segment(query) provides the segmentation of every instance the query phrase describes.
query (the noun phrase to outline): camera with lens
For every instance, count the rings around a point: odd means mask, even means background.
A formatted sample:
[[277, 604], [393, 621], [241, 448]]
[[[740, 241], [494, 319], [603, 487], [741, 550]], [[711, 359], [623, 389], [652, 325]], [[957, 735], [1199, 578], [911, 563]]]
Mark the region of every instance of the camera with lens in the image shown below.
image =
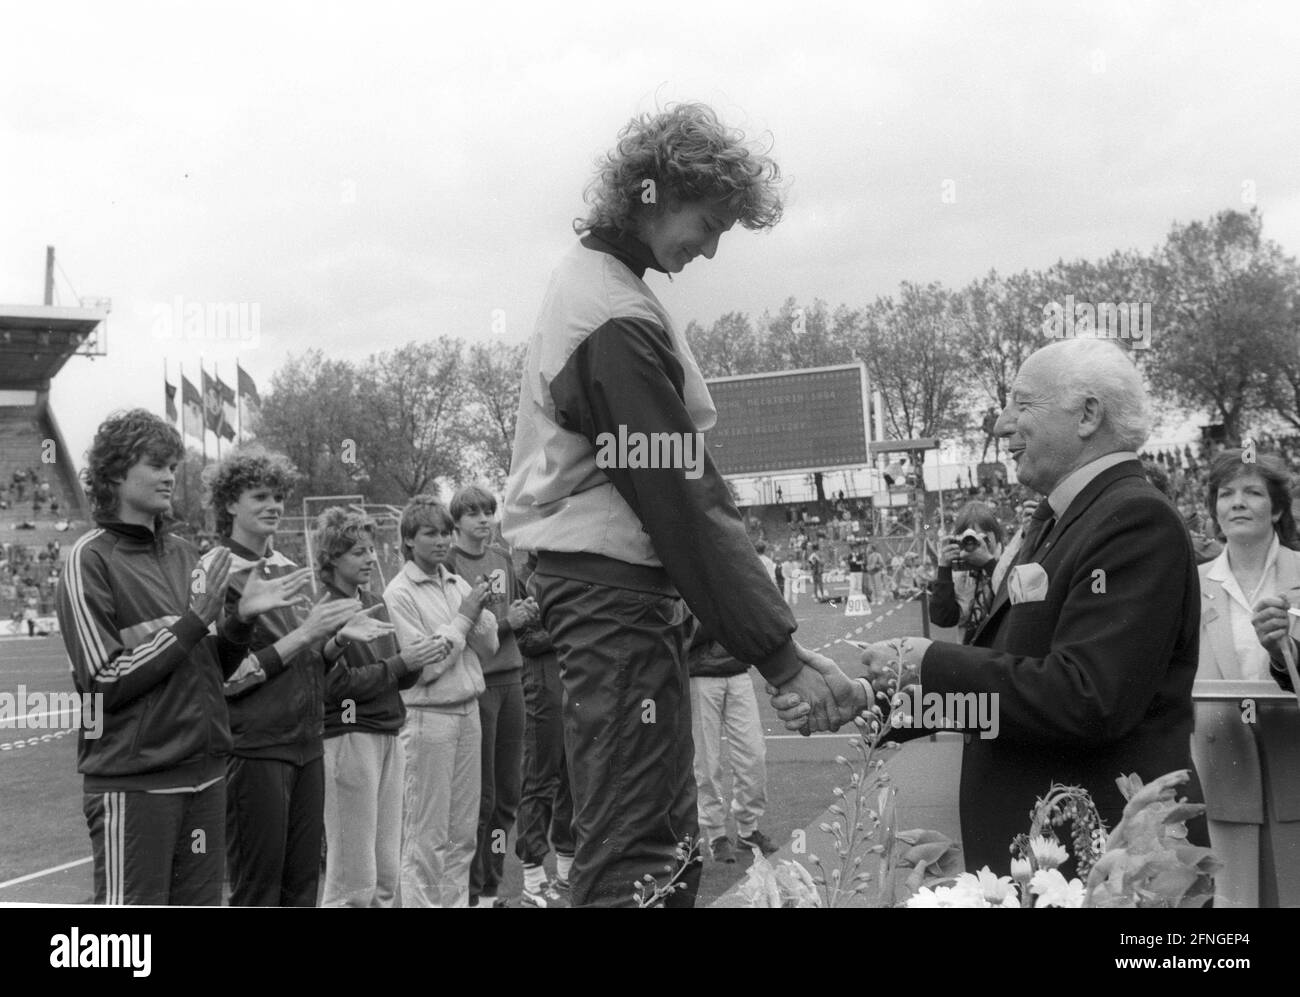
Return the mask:
[[959, 536], [950, 537], [948, 542], [954, 542], [959, 545], [964, 556], [955, 557], [951, 562], [951, 570], [966, 571], [973, 570], [967, 556], [972, 553], [980, 549], [984, 542], [982, 535], [974, 529], [968, 529]]

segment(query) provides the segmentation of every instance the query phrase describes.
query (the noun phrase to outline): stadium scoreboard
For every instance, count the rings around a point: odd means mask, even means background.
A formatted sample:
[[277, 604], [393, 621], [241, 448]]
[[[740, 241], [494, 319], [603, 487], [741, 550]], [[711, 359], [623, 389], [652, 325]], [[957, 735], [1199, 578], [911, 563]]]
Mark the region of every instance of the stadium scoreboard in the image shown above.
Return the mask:
[[869, 466], [869, 390], [865, 365], [860, 363], [809, 369], [707, 379], [708, 386], [718, 413], [716, 426], [705, 435], [710, 454], [722, 474], [735, 477], [785, 473], [809, 473]]

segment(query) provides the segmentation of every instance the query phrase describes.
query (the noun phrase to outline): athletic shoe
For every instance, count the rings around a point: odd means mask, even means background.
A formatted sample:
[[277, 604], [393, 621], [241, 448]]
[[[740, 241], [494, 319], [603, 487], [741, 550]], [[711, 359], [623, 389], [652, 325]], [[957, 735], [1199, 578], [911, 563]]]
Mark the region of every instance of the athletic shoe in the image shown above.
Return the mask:
[[761, 831], [757, 829], [748, 836], [738, 836], [737, 841], [739, 845], [747, 849], [758, 848], [765, 857], [780, 851], [780, 847], [773, 842]]
[[536, 892], [525, 889], [521, 896], [521, 906], [543, 908], [569, 908], [570, 904], [567, 898], [563, 895], [555, 882], [546, 882]]
[[724, 834], [713, 839], [710, 843], [710, 851], [714, 861], [730, 864], [737, 862], [735, 848], [730, 838]]

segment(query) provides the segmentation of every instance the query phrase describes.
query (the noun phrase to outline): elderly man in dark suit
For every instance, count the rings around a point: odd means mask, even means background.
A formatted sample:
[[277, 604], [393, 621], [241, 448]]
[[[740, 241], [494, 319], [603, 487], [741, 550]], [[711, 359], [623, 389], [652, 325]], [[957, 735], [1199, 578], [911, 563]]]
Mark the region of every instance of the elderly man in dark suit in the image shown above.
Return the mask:
[[[917, 672], [924, 693], [981, 694], [999, 712], [995, 738], [967, 734], [960, 787], [961, 829], [966, 868], [1008, 872], [1012, 838], [1027, 831], [1031, 808], [1055, 781], [1088, 789], [1108, 827], [1117, 824], [1125, 804], [1114, 780], [1132, 772], [1148, 782], [1170, 771], [1193, 768], [1188, 743], [1193, 725], [1192, 686], [1198, 659], [1199, 594], [1195, 559], [1187, 532], [1173, 504], [1146, 480], [1136, 452], [1146, 439], [1151, 418], [1145, 392], [1133, 364], [1116, 345], [1101, 340], [1079, 339], [1056, 342], [1033, 353], [1018, 372], [1009, 404], [997, 422], [997, 434], [1006, 441], [1022, 483], [1043, 495], [1021, 544], [1010, 546], [995, 576], [997, 587], [991, 610], [968, 646], [909, 637], [904, 643], [906, 665]], [[788, 726], [800, 720], [809, 709], [789, 695], [773, 698]], [[876, 669], [895, 652], [872, 644], [863, 660]], [[1190, 800], [1200, 801], [1199, 784], [1184, 787]], [[1203, 818], [1191, 834], [1204, 841]], [[904, 736], [930, 732], [915, 729], [898, 732]]]

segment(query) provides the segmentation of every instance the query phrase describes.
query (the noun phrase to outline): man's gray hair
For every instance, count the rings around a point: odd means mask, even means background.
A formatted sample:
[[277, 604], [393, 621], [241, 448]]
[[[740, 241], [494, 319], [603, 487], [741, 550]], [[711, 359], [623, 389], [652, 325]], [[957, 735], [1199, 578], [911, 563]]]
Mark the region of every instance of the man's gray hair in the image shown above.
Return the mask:
[[1037, 352], [1043, 355], [1055, 377], [1059, 404], [1071, 411], [1079, 410], [1087, 397], [1096, 397], [1101, 404], [1104, 426], [1124, 449], [1137, 451], [1150, 435], [1152, 419], [1149, 398], [1137, 369], [1121, 347], [1104, 339], [1076, 338], [1052, 343]]

